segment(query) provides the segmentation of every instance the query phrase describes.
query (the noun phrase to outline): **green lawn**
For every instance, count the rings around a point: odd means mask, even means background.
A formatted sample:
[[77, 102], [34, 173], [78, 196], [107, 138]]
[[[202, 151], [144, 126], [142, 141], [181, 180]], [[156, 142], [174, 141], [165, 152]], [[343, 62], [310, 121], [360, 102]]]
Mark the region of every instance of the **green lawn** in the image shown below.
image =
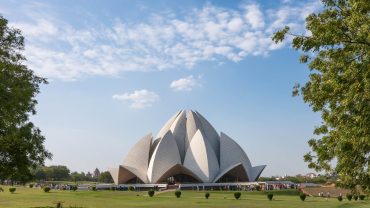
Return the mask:
[[277, 207], [285, 208], [288, 207], [297, 207], [301, 208], [310, 207], [318, 208], [320, 207], [325, 208], [336, 207], [340, 208], [357, 207], [370, 208], [370, 203], [368, 200], [364, 201], [353, 201], [349, 202], [346, 200], [339, 202], [334, 198], [327, 201], [323, 198], [313, 197], [307, 197], [306, 201], [302, 202], [295, 191], [274, 191], [274, 201], [268, 201], [264, 192], [247, 192], [241, 191], [242, 195], [240, 200], [235, 200], [232, 191], [227, 191], [223, 192], [215, 191], [210, 192], [210, 197], [208, 200], [204, 198], [204, 191], [182, 191], [182, 198], [175, 198], [174, 192], [169, 192], [157, 194], [152, 198], [148, 197], [146, 192], [112, 191], [52, 191], [49, 193], [45, 193], [40, 189], [34, 189], [18, 187], [14, 194], [9, 193], [8, 187], [3, 187], [6, 192], [0, 192], [0, 208], [15, 207], [55, 207], [54, 202], [60, 201], [64, 202], [64, 207], [87, 207], [85, 208], [104, 207], [114, 208], [117, 207], [162, 207], [184, 207], [188, 208], [195, 207], [231, 207], [235, 208], [240, 207], [262, 208]]

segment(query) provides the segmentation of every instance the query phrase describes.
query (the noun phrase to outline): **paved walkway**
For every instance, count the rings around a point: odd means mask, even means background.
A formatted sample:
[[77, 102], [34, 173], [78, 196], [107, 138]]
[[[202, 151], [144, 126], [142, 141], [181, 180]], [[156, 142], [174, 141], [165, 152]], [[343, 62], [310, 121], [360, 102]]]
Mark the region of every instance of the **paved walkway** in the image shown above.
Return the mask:
[[157, 195], [169, 192], [173, 192], [177, 189], [165, 189], [167, 190], [160, 191], [156, 191], [155, 194], [156, 195]]

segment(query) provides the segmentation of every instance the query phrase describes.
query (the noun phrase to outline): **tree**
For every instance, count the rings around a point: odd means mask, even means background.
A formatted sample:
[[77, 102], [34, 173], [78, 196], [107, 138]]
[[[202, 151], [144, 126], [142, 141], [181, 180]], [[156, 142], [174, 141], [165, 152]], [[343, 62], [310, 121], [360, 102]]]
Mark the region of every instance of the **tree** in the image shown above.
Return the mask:
[[286, 35], [294, 35], [292, 43], [294, 49], [304, 52], [299, 61], [307, 64], [311, 71], [308, 82], [302, 87], [298, 84], [294, 87], [293, 96], [302, 94], [304, 101], [310, 105], [314, 112], [321, 112], [322, 125], [314, 129], [315, 138], [310, 139], [308, 143], [312, 150], [304, 156], [304, 160], [308, 162], [308, 166], [318, 171], [325, 171], [337, 174], [340, 180], [338, 185], [354, 190], [358, 184], [366, 191], [370, 191], [370, 172], [369, 168], [370, 158], [370, 28], [370, 0], [322, 0], [324, 7], [321, 12], [309, 15], [306, 19], [306, 28], [311, 34], [307, 36], [292, 34], [288, 26], [275, 33], [273, 39], [276, 42], [284, 41]]
[[71, 180], [74, 181], [85, 181], [86, 179], [85, 173], [83, 172], [80, 173], [76, 172], [72, 172], [70, 175]]
[[93, 173], [93, 178], [96, 182], [97, 181], [100, 175], [100, 172], [98, 168], [96, 168]]
[[21, 34], [20, 30], [8, 27], [8, 21], [0, 15], [0, 180], [10, 179], [24, 182], [30, 179], [31, 175], [30, 171], [30, 167], [35, 167], [43, 164], [45, 159], [50, 158], [52, 155], [45, 149], [43, 144], [45, 139], [41, 134], [41, 131], [33, 123], [29, 121], [29, 116], [36, 113], [35, 106], [38, 103], [35, 97], [39, 92], [39, 88], [41, 84], [47, 83], [45, 79], [37, 76], [22, 63], [27, 59], [20, 53], [24, 50], [24, 38]]
[[43, 168], [45, 173], [46, 173], [46, 179], [50, 181], [59, 181], [68, 180], [70, 177], [70, 171], [66, 166], [60, 165], [56, 165], [58, 166], [53, 166], [45, 167]]
[[37, 166], [37, 167], [31, 170], [31, 173], [34, 179], [38, 181], [45, 180], [46, 180], [46, 174], [44, 170], [44, 167], [40, 166]]
[[86, 179], [89, 181], [91, 181], [93, 177], [93, 176], [89, 171], [86, 175]]
[[100, 177], [99, 175], [99, 180], [97, 181], [104, 183], [113, 183], [113, 179], [111, 175], [108, 171], [104, 171], [106, 172], [101, 172]]

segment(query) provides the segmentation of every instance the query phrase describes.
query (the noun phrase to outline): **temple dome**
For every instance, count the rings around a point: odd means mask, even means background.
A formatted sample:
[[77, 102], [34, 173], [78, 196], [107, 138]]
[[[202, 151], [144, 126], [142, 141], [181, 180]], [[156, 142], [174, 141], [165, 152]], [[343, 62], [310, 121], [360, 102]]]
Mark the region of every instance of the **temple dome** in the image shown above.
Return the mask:
[[127, 183], [135, 179], [143, 183], [159, 183], [163, 182], [170, 177], [173, 177], [180, 182], [191, 182], [195, 181], [204, 183], [221, 182], [224, 180], [232, 180], [249, 182], [256, 181], [265, 167], [264, 165], [253, 167], [248, 157], [241, 147], [232, 139], [224, 133], [218, 134], [214, 128], [199, 112], [190, 110], [181, 110], [171, 117], [161, 129], [155, 138], [150, 134], [146, 135], [134, 145], [125, 158], [119, 168], [109, 170], [116, 184], [120, 184]]

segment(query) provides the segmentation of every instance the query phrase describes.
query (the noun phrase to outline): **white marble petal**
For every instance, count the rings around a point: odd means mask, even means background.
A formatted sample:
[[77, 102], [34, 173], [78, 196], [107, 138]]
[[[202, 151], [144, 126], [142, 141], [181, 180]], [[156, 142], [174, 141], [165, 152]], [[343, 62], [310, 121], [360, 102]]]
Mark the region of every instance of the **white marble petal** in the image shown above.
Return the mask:
[[197, 114], [198, 119], [201, 123], [203, 130], [202, 134], [203, 133], [208, 141], [211, 145], [215, 152], [218, 160], [220, 159], [220, 137], [217, 132], [214, 128], [200, 113], [196, 111], [196, 116]]
[[193, 111], [189, 110], [186, 115], [187, 117], [186, 127], [187, 137], [187, 141], [186, 139], [185, 144], [186, 152], [188, 148], [195, 133], [199, 130], [203, 131], [201, 124], [195, 113]]
[[169, 169], [178, 164], [181, 164], [181, 160], [177, 144], [171, 132], [172, 131], [168, 131], [160, 141], [154, 151], [149, 164], [147, 175], [150, 183], [157, 183], [161, 176], [166, 173]]
[[109, 168], [108, 171], [111, 175], [115, 184], [118, 184], [118, 175], [119, 169], [117, 168]]
[[157, 135], [155, 139], [159, 139], [163, 138], [165, 134], [169, 131], [173, 123], [177, 117], [182, 111], [179, 111], [171, 117], [165, 124], [161, 129]]
[[192, 139], [189, 147], [185, 156], [184, 167], [188, 169], [198, 176], [203, 182], [212, 182], [219, 170], [219, 164], [215, 153], [209, 142], [205, 139], [200, 130], [198, 130], [194, 135]]
[[221, 172], [223, 172], [233, 166], [234, 166], [239, 163], [242, 163], [247, 172], [248, 176], [253, 176], [251, 163], [248, 157], [241, 147], [233, 140], [228, 136], [225, 134], [221, 132], [220, 143], [220, 168]]
[[180, 113], [175, 120], [170, 128], [171, 131], [178, 146], [179, 151], [182, 163], [184, 159], [186, 151], [185, 146], [185, 140], [187, 140], [186, 133], [186, 111], [184, 110], [180, 112]]
[[144, 182], [148, 182], [147, 175], [147, 171], [148, 167], [149, 159], [150, 148], [152, 143], [152, 135], [148, 134], [136, 143], [131, 149], [128, 154], [125, 158], [122, 164], [122, 166], [126, 167], [128, 169], [138, 177]]
[[267, 165], [262, 165], [258, 166], [252, 167], [253, 176], [251, 176], [251, 180], [256, 181], [257, 181], [262, 172], [266, 166]]

